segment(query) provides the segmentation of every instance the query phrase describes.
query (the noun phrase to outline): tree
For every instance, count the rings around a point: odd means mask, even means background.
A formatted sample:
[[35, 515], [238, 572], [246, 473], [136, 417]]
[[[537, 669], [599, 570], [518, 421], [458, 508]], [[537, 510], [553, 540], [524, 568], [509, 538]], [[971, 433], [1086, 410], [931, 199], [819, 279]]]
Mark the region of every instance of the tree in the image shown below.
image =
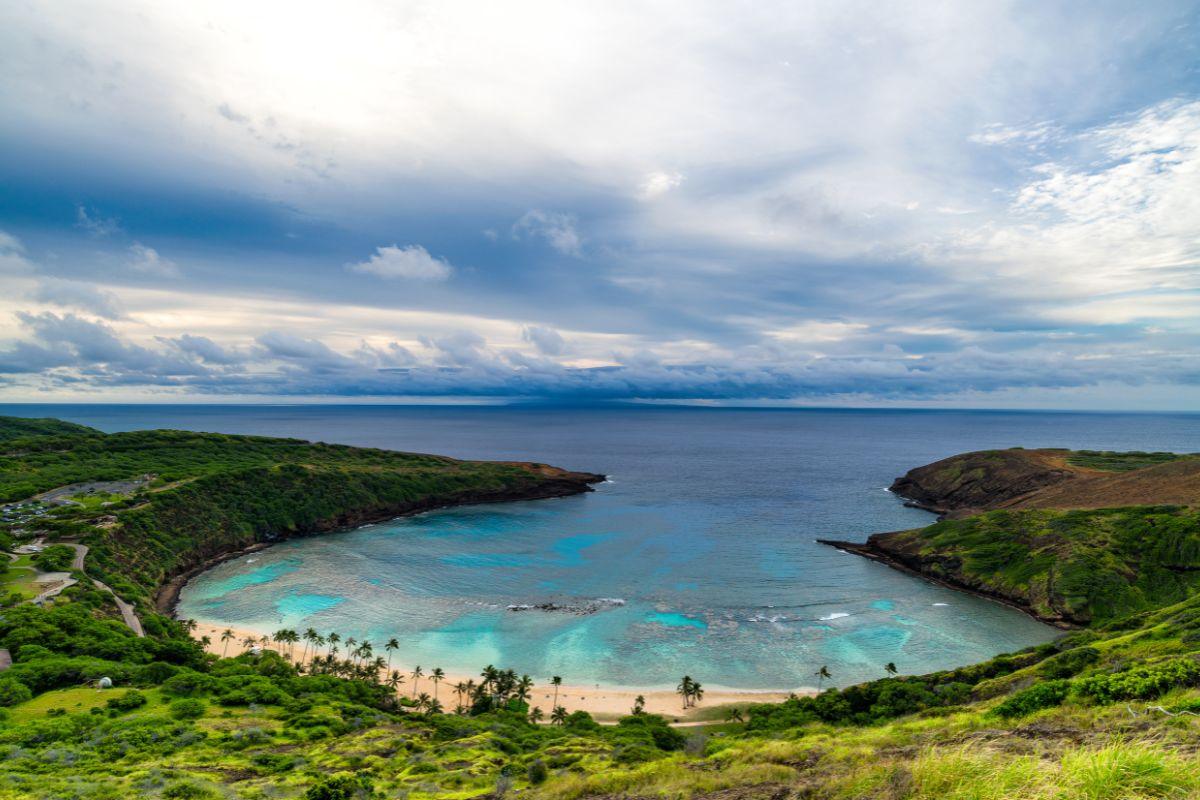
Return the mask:
[[693, 681], [690, 676], [684, 675], [677, 687], [676, 692], [682, 696], [683, 700], [683, 708], [685, 709], [689, 707], [692, 693]]
[[393, 652], [399, 648], [399, 641], [395, 638], [390, 638], [384, 646], [384, 649], [388, 652], [387, 659], [387, 669], [391, 671], [391, 663]]
[[389, 675], [385, 682], [393, 691], [397, 690], [399, 685], [403, 683], [405, 679], [400, 673], [399, 671], [392, 671]]
[[692, 704], [694, 705], [703, 699], [704, 690], [700, 682], [693, 682], [691, 696], [692, 694]]
[[319, 637], [319, 635], [314, 628], [309, 627], [304, 632], [303, 637], [305, 645], [302, 651], [301, 662], [305, 662], [310, 645], [314, 647], [314, 653], [315, 651], [315, 644]]
[[826, 665], [823, 665], [819, 670], [814, 673], [818, 678], [818, 692], [820, 692], [822, 687], [823, 681], [832, 677]]
[[439, 683], [445, 678], [445, 673], [440, 667], [434, 669], [430, 675], [430, 678], [434, 684], [434, 700], [437, 701]]
[[416, 698], [416, 707], [420, 710], [424, 711], [428, 710], [429, 706], [433, 699], [426, 693], [420, 693]]
[[639, 694], [635, 699], [632, 711], [632, 715], [640, 715], [645, 713], [645, 700], [644, 696]]
[[420, 665], [416, 665], [410, 674], [414, 681], [413, 692], [415, 693], [419, 685], [419, 680], [424, 674]]
[[258, 639], [252, 636], [248, 636], [242, 639], [241, 644], [246, 651], [258, 644]]
[[726, 714], [726, 721], [731, 722], [742, 723], [744, 719], [742, 712], [739, 708], [733, 708]]
[[202, 647], [206, 648], [211, 645], [212, 641], [208, 635], [201, 636], [199, 641]]
[[539, 724], [544, 717], [544, 714], [540, 707], [534, 707], [529, 711], [528, 716], [529, 722], [532, 724]]
[[892, 662], [888, 662], [884, 667], [886, 673], [891, 676], [895, 676], [898, 672], [896, 665]]
[[559, 688], [562, 684], [562, 678], [559, 676], [552, 676], [551, 682], [554, 688], [554, 699], [552, 705], [553, 709], [558, 707], [557, 700], [558, 692]]
[[515, 688], [515, 696], [522, 702], [527, 702], [530, 697], [533, 682], [529, 675], [522, 675]]
[[551, 723], [559, 725], [564, 725], [568, 716], [567, 710], [562, 706], [556, 706], [553, 711], [551, 717]]
[[223, 644], [222, 657], [226, 657], [227, 650], [229, 641], [235, 639], [236, 635], [232, 629], [227, 628], [222, 633], [220, 639]]

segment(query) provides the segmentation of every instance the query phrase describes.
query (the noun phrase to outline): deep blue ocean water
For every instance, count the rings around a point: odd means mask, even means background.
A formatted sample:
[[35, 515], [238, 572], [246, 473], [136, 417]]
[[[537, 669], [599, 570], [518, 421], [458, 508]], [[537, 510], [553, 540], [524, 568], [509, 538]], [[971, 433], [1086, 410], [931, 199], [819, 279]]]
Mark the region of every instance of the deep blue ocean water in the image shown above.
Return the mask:
[[[437, 511], [340, 534], [291, 541], [219, 566], [189, 584], [179, 605], [182, 616], [261, 630], [310, 627], [380, 643], [395, 635], [402, 643], [397, 662], [471, 673], [490, 663], [544, 679], [556, 673], [568, 682], [653, 687], [673, 685], [685, 671], [710, 686], [789, 689], [812, 685], [814, 669], [827, 664], [838, 685], [879, 676], [889, 660], [907, 674], [952, 667], [1051, 639], [1056, 632], [1006, 607], [940, 587], [815, 543], [816, 538], [861, 539], [870, 533], [928, 524], [932, 515], [905, 507], [883, 487], [911, 467], [967, 450], [1013, 446], [1200, 451], [1200, 415], [946, 411], [758, 410], [643, 407], [617, 408], [294, 406], [0, 406], [0, 413], [65, 418], [109, 431], [161, 427], [285, 436], [475, 458], [535, 460], [612, 476], [595, 493], [571, 498]], [[576, 605], [604, 601], [602, 610], [585, 616], [507, 608], [548, 602]]]

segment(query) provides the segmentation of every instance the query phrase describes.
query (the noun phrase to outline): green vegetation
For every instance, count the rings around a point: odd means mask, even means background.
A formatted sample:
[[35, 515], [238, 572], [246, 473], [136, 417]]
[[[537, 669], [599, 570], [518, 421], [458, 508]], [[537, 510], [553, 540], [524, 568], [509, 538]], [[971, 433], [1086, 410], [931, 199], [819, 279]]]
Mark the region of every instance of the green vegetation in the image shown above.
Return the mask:
[[1122, 452], [1082, 450], [1078, 451], [1070, 451], [1067, 461], [1070, 465], [1105, 471], [1125, 472], [1183, 459], [1197, 458], [1195, 454], [1186, 455], [1167, 452], [1146, 452], [1138, 451]]
[[[450, 685], [439, 668], [401, 674], [390, 667], [398, 641], [376, 646], [310, 630], [239, 642], [229, 633], [216, 644], [230, 658], [206, 654], [184, 623], [157, 614], [149, 599], [165, 578], [216, 553], [283, 534], [323, 530], [372, 514], [439, 501], [499, 496], [533, 486], [537, 472], [523, 468], [280, 440], [169, 432], [106, 435], [53, 421], [0, 421], [0, 491], [10, 498], [92, 481], [128, 482], [128, 491], [92, 490], [86, 502], [31, 511], [0, 533], [4, 549], [33, 532], [90, 546], [86, 569], [137, 601], [146, 636], [138, 637], [122, 622], [112, 596], [82, 579], [45, 607], [13, 602], [0, 609], [0, 644], [15, 661], [0, 677], [0, 800], [124, 800], [131, 797], [326, 800], [506, 796], [564, 800], [591, 796], [939, 800], [1127, 800], [1200, 796], [1200, 664], [1200, 520], [1193, 509], [1173, 506], [1070, 511], [999, 511], [896, 535], [890, 545], [934, 574], [1025, 604], [1036, 612], [1083, 625], [1050, 644], [948, 671], [902, 677], [894, 663], [879, 664], [880, 680], [774, 704], [704, 709], [702, 684], [688, 675], [679, 682], [680, 704], [711, 725], [676, 729], [637, 702], [629, 715], [608, 726], [558, 705], [560, 676], [546, 680], [551, 708], [530, 708], [533, 679], [488, 665], [476, 680]], [[53, 543], [34, 558], [22, 555], [0, 579], [11, 589], [14, 575], [69, 568], [75, 550]], [[814, 683], [838, 679], [814, 663]]]
[[72, 495], [74, 502], [9, 526], [85, 543], [90, 547], [89, 572], [112, 586], [122, 596], [148, 609], [156, 589], [171, 577], [211, 557], [280, 536], [335, 528], [358, 521], [461, 500], [519, 496], [549, 482], [535, 470], [509, 464], [462, 461], [441, 457], [281, 439], [173, 431], [144, 431], [110, 434], [54, 421], [5, 420], [0, 420], [0, 501], [15, 501], [65, 486], [118, 482], [130, 487], [126, 494], [86, 489]]
[[1077, 623], [1102, 622], [1185, 599], [1200, 585], [1200, 513], [1190, 508], [1167, 506], [1064, 511], [1050, 510], [994, 511], [963, 519], [943, 520], [928, 527], [895, 535], [888, 540], [887, 549], [916, 554], [932, 574], [1023, 604], [1045, 618], [1058, 618]]

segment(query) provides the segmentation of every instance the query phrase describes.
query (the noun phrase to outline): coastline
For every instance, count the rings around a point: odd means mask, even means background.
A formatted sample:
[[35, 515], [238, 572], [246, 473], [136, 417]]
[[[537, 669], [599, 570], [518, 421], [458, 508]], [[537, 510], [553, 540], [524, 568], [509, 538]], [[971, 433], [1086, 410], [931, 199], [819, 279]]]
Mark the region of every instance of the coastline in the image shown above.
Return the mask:
[[818, 543], [833, 547], [843, 552], [865, 558], [946, 588], [1003, 605], [1018, 611], [1046, 625], [1065, 631], [1079, 630], [1080, 626], [1061, 619], [1042, 616], [1029, 606], [1020, 603], [1012, 599], [972, 587], [949, 578], [929, 574], [897, 558], [892, 554], [874, 546], [870, 541], [859, 543], [838, 540], [816, 539]]
[[310, 530], [270, 534], [263, 540], [253, 542], [245, 546], [219, 552], [165, 579], [154, 593], [154, 606], [158, 612], [175, 618], [180, 594], [189, 581], [203, 572], [227, 561], [262, 550], [274, 544], [291, 539], [309, 536], [344, 533], [361, 527], [443, 509], [471, 505], [562, 498], [594, 491], [592, 484], [605, 482], [606, 476], [595, 473], [570, 472], [563, 470], [561, 478], [517, 491], [505, 490], [494, 492], [466, 493], [456, 498], [408, 503], [377, 510], [367, 510], [345, 514], [338, 519]]
[[[777, 703], [787, 699], [790, 694], [817, 694], [814, 688], [799, 688], [795, 690], [747, 690], [718, 687], [707, 689], [699, 706], [684, 711], [679, 695], [672, 689], [572, 684], [564, 683], [558, 689], [558, 703], [570, 712], [583, 709], [603, 723], [628, 714], [639, 694], [645, 698], [645, 711], [660, 714], [670, 721], [684, 724], [696, 721], [706, 710], [736, 704]], [[218, 655], [234, 656], [244, 651], [240, 641], [248, 637], [258, 638], [269, 632], [197, 621], [192, 638], [209, 637], [208, 652]], [[530, 705], [541, 708], [549, 716], [554, 698], [553, 689], [544, 676], [535, 680]], [[453, 685], [461, 681], [478, 680], [478, 676], [455, 672], [447, 674], [439, 689], [438, 697], [449, 710], [455, 703]], [[412, 691], [411, 664], [401, 656], [393, 660], [392, 669], [400, 671], [407, 681], [399, 687], [399, 694], [409, 696]], [[420, 679], [419, 692], [432, 695], [433, 685], [426, 676]], [[221, 635], [226, 629], [234, 631], [235, 638], [226, 645], [221, 642]], [[296, 645], [296, 652], [300, 653], [304, 645]]]

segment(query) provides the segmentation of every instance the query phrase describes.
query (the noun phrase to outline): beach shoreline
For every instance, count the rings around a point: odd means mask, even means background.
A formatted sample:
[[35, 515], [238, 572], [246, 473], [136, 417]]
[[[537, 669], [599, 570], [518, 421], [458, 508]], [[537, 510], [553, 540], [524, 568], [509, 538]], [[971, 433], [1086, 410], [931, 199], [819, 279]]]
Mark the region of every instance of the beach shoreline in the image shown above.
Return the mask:
[[[815, 688], [802, 687], [792, 690], [749, 690], [715, 686], [705, 689], [703, 700], [695, 707], [684, 710], [681, 697], [672, 689], [648, 687], [617, 687], [593, 684], [588, 685], [564, 682], [558, 689], [558, 703], [569, 712], [584, 710], [603, 722], [629, 714], [638, 696], [645, 698], [645, 712], [659, 714], [671, 721], [683, 723], [696, 720], [704, 711], [715, 707], [741, 704], [782, 702], [792, 695], [816, 694]], [[209, 639], [208, 652], [218, 655], [236, 656], [245, 650], [241, 642], [247, 638], [259, 638], [272, 632], [242, 627], [226, 626], [197, 620], [192, 636], [198, 640], [206, 635]], [[547, 676], [533, 676], [535, 681], [529, 706], [541, 708], [548, 719], [554, 700], [554, 690]], [[452, 687], [457, 683], [480, 679], [477, 674], [448, 672], [438, 688], [438, 698], [449, 712], [457, 703]], [[413, 664], [401, 657], [393, 660], [391, 668], [404, 676], [405, 681], [397, 691], [403, 696], [412, 696], [414, 686], [411, 676]], [[432, 695], [434, 686], [427, 675], [419, 679], [416, 692]], [[233, 631], [234, 638], [226, 643], [220, 639], [226, 629]], [[302, 642], [293, 648], [298, 658], [304, 647]], [[424, 665], [426, 672], [438, 665]], [[376, 655], [388, 656], [386, 652], [378, 650]]]

